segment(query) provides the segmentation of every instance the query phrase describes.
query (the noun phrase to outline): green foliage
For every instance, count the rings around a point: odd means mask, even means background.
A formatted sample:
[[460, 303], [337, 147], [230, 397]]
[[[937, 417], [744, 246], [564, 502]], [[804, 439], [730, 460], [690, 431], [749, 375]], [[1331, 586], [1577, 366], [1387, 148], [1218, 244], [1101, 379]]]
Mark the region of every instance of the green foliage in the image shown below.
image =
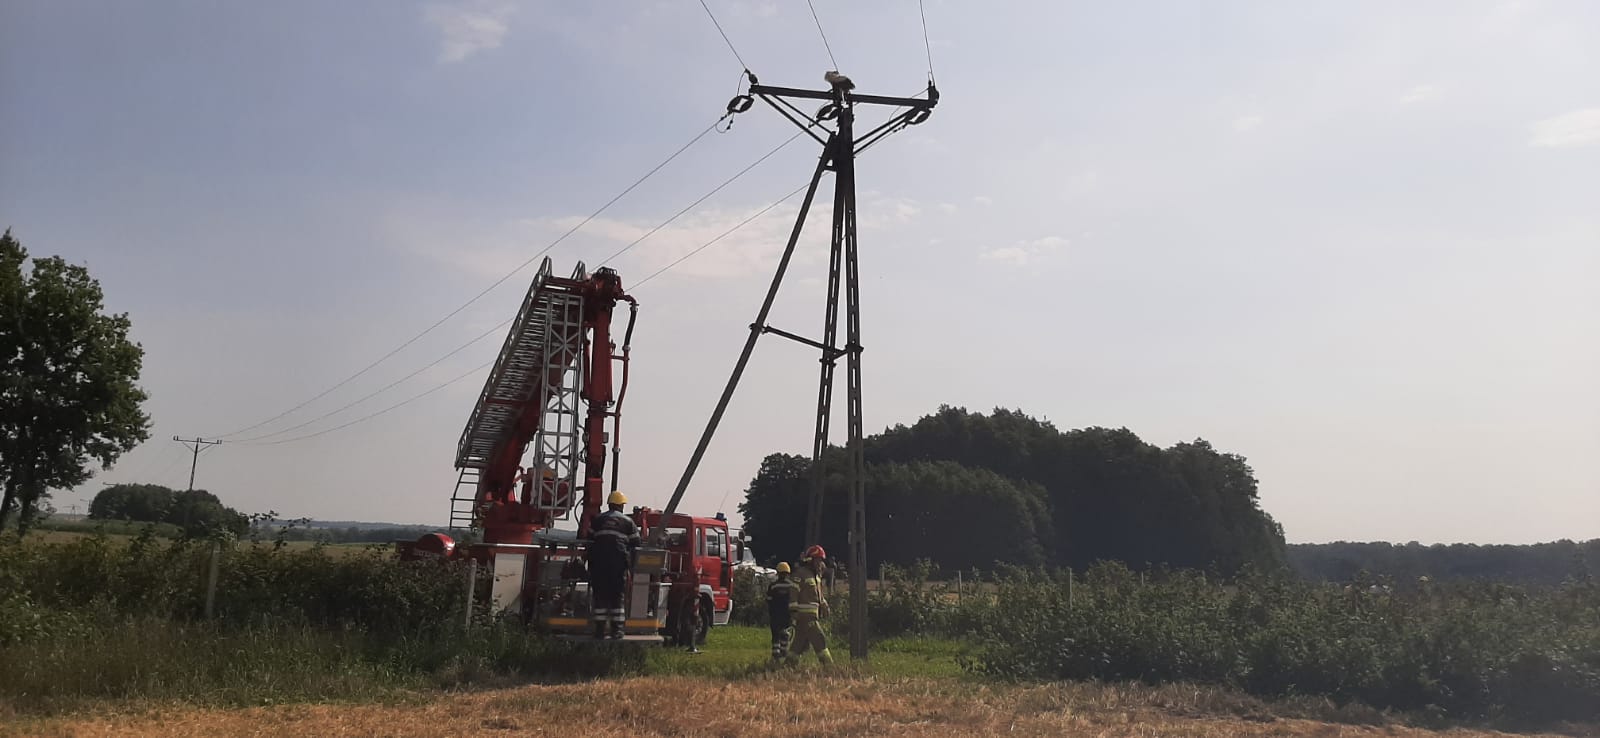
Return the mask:
[[[945, 461], [870, 463], [864, 483], [869, 500], [867, 524], [875, 541], [869, 549], [869, 566], [875, 573], [880, 564], [914, 565], [918, 558], [935, 557], [946, 567], [992, 566], [996, 561], [1029, 564], [1043, 564], [1053, 534], [1042, 488], [1026, 482], [1014, 482], [988, 470], [969, 468]], [[759, 550], [775, 561], [795, 557], [808, 543], [801, 540], [809, 497], [809, 458], [775, 453], [765, 459], [739, 510], [745, 515], [745, 529], [755, 535]], [[825, 499], [823, 547], [842, 553], [847, 547], [847, 483], [841, 454], [830, 454]]]
[[1589, 581], [1594, 575], [1596, 566], [1600, 566], [1600, 538], [1583, 542], [1567, 540], [1528, 545], [1435, 544], [1428, 547], [1414, 541], [1406, 544], [1337, 542], [1322, 544], [1296, 544], [1288, 547], [1288, 557], [1295, 571], [1305, 578], [1338, 582], [1352, 581], [1366, 571], [1392, 576], [1397, 582], [1410, 584], [1425, 576], [1434, 581], [1483, 580], [1552, 586], [1568, 581]]
[[769, 612], [765, 597], [766, 588], [771, 580], [757, 577], [754, 571], [747, 569], [735, 570], [732, 589], [733, 611], [731, 618], [734, 623], [745, 625], [766, 627], [769, 622]]
[[[868, 565], [874, 573], [882, 562], [908, 567], [925, 558], [949, 569], [990, 568], [998, 564], [1084, 567], [1098, 560], [1118, 560], [1135, 567], [1164, 565], [1234, 573], [1247, 566], [1273, 570], [1284, 566], [1282, 529], [1259, 507], [1254, 473], [1242, 457], [1218, 452], [1202, 439], [1164, 449], [1145, 443], [1127, 429], [1093, 428], [1063, 432], [1017, 412], [998, 410], [988, 416], [946, 407], [909, 427], [897, 426], [866, 440], [867, 526], [872, 535]], [[765, 459], [739, 508], [761, 551], [770, 556], [789, 557], [811, 542], [801, 541], [810, 497], [810, 460], [806, 457], [775, 453]], [[833, 448], [826, 457], [822, 545], [831, 550], [846, 550], [847, 518], [844, 454]]]
[[88, 517], [93, 520], [120, 520], [170, 524], [192, 535], [204, 535], [210, 532], [225, 531], [237, 536], [245, 535], [249, 528], [248, 517], [231, 508], [224, 506], [215, 495], [205, 490], [179, 491], [161, 485], [143, 484], [119, 484], [109, 486], [100, 491], [90, 503]]
[[[1048, 563], [1082, 569], [1099, 560], [1119, 560], [1135, 568], [1163, 564], [1176, 568], [1215, 569], [1232, 574], [1247, 565], [1274, 569], [1284, 564], [1282, 529], [1259, 507], [1254, 473], [1242, 456], [1218, 452], [1204, 439], [1163, 449], [1144, 442], [1128, 429], [1091, 428], [1063, 431], [1020, 412], [998, 409], [988, 416], [957, 408], [943, 407], [909, 427], [897, 426], [868, 440], [867, 457], [872, 461], [947, 460], [970, 468], [986, 469], [1009, 479], [1025, 480], [1043, 488], [1054, 533]], [[916, 552], [943, 563], [948, 545], [939, 550]], [[971, 535], [1006, 535], [1005, 529], [975, 529]]]
[[1541, 591], [1486, 583], [1433, 585], [1413, 591], [1398, 591], [1389, 582], [1370, 578], [1346, 587], [1317, 585], [1254, 573], [1226, 585], [1194, 572], [1137, 572], [1109, 562], [1079, 575], [1013, 569], [997, 579], [994, 597], [970, 597], [958, 603], [916, 585], [915, 574], [890, 587], [871, 624], [876, 636], [900, 627], [961, 637], [980, 647], [966, 665], [975, 673], [1006, 679], [1084, 679], [1214, 683], [1267, 697], [1316, 696], [1386, 708], [1437, 713], [1457, 719], [1496, 721], [1515, 726], [1600, 719], [1600, 587], [1586, 582]]
[[148, 437], [149, 417], [140, 409], [147, 395], [136, 385], [142, 366], [143, 348], [127, 339], [131, 324], [126, 314], [103, 315], [103, 292], [85, 268], [57, 257], [34, 259], [27, 270], [28, 253], [8, 230], [0, 238], [0, 485], [0, 528], [13, 512], [19, 513], [19, 530], [26, 531], [48, 490], [72, 487], [90, 478], [92, 461], [108, 469], [115, 460]]

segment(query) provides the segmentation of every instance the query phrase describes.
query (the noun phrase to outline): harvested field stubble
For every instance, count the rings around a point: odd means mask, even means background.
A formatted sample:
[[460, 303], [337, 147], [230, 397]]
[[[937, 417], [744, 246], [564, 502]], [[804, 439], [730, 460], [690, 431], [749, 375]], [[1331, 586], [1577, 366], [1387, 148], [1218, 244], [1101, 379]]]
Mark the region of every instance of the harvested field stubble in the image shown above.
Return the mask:
[[[1078, 683], [1024, 687], [992, 686], [952, 680], [888, 680], [779, 672], [736, 681], [700, 677], [658, 676], [451, 694], [433, 698], [382, 705], [300, 705], [232, 710], [167, 708], [96, 714], [9, 726], [0, 734], [81, 737], [133, 735], [166, 736], [241, 736], [278, 735], [436, 737], [442, 735], [737, 736], [971, 735], [1066, 736], [1427, 736], [1441, 733], [1389, 724], [1333, 723], [1273, 716], [1274, 706], [1205, 687], [1173, 686], [1154, 688]], [[1442, 734], [1465, 737], [1501, 734], [1455, 729]], [[1363, 715], [1329, 715], [1339, 720], [1361, 720]]]

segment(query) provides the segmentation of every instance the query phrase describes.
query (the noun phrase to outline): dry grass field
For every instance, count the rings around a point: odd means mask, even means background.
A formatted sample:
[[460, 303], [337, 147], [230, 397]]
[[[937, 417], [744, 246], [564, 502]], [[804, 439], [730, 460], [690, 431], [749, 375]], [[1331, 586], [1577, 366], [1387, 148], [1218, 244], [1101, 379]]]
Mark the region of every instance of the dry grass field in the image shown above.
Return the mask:
[[[691, 676], [653, 676], [559, 685], [537, 685], [471, 692], [407, 696], [384, 704], [316, 704], [227, 709], [124, 706], [0, 728], [0, 735], [93, 737], [100, 736], [370, 736], [407, 737], [531, 735], [638, 736], [976, 736], [1180, 736], [1200, 738], [1231, 736], [1487, 736], [1503, 734], [1462, 728], [1437, 732], [1387, 723], [1375, 715], [1339, 715], [1329, 707], [1270, 705], [1214, 689], [1173, 686], [1154, 688], [1083, 684], [1032, 686], [987, 686], [960, 680], [917, 678], [895, 680], [847, 675], [824, 676], [808, 668], [800, 673], [763, 674], [736, 680]], [[1345, 723], [1302, 718], [1320, 709]]]

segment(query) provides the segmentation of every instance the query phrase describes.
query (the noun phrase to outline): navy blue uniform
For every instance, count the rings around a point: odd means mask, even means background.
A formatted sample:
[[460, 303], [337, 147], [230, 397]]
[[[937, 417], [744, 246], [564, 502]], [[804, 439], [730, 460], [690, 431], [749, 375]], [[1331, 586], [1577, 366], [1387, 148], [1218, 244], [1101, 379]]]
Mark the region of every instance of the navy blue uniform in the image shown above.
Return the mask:
[[593, 605], [593, 618], [597, 636], [603, 632], [606, 624], [610, 622], [613, 637], [620, 637], [626, 618], [622, 597], [627, 583], [627, 572], [631, 568], [632, 554], [641, 541], [636, 524], [622, 512], [608, 510], [595, 518], [587, 551], [589, 583]]
[[772, 656], [774, 660], [784, 658], [787, 654], [789, 639], [788, 630], [792, 624], [791, 605], [797, 586], [788, 576], [780, 574], [778, 579], [767, 588], [766, 597], [769, 610], [769, 623], [772, 641]]

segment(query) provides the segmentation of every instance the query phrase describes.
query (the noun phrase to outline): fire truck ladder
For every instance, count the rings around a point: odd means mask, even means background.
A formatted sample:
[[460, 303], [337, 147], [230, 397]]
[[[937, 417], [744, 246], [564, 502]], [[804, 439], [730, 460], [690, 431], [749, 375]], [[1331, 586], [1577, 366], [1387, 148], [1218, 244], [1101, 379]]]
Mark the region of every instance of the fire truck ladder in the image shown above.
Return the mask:
[[583, 442], [583, 428], [579, 402], [585, 366], [581, 360], [586, 339], [582, 324], [583, 298], [579, 285], [588, 278], [585, 266], [580, 262], [569, 279], [552, 278], [550, 258], [545, 259], [533, 280], [458, 443], [455, 467], [461, 471], [451, 499], [451, 528], [477, 527], [485, 503], [481, 498], [481, 479], [486, 468], [494, 463], [507, 443], [515, 442], [519, 423], [534, 402], [540, 415], [531, 444], [533, 455], [527, 473], [553, 472], [553, 478], [541, 479], [532, 503], [540, 509], [555, 512], [558, 519], [568, 516], [576, 500], [577, 474]]

